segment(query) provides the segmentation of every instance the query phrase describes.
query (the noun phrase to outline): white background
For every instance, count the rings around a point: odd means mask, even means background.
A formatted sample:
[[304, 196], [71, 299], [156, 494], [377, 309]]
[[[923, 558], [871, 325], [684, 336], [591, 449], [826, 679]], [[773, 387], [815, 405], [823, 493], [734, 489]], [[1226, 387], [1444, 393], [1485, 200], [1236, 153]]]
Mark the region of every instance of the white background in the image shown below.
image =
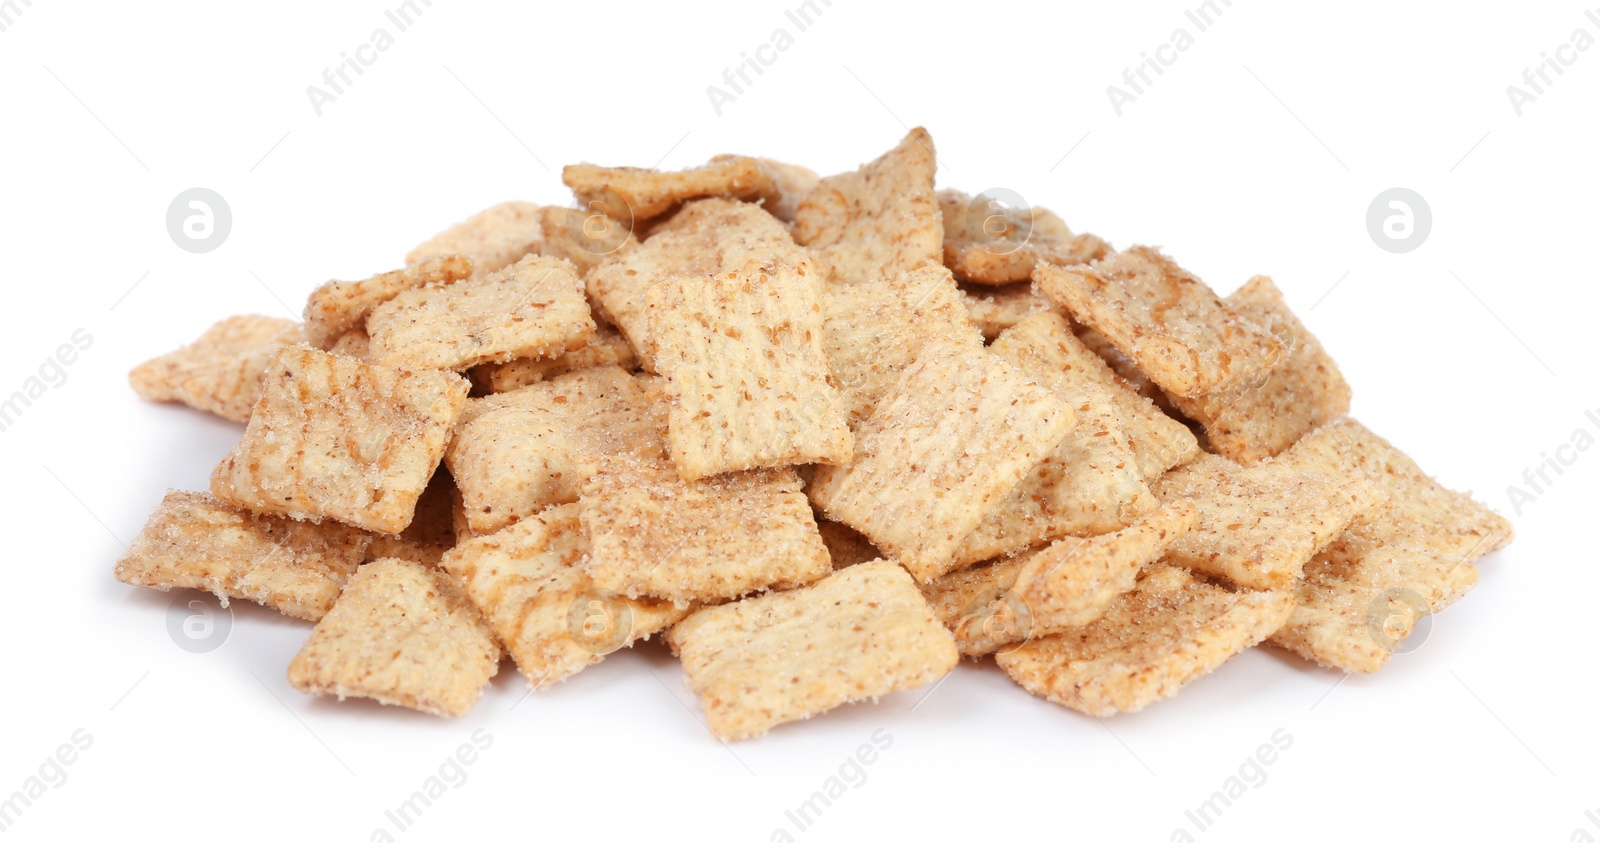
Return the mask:
[[[836, 0], [805, 33], [785, 19], [785, 2], [496, 4], [439, 0], [318, 117], [305, 89], [383, 26], [386, 3], [16, 3], [21, 12], [1, 35], [0, 224], [5, 263], [0, 395], [17, 388], [78, 328], [93, 345], [0, 439], [6, 473], [1, 797], [82, 728], [94, 741], [5, 836], [59, 841], [152, 828], [187, 838], [364, 840], [477, 729], [494, 743], [401, 839], [467, 839], [496, 830], [523, 838], [767, 840], [780, 828], [800, 839], [1169, 839], [1176, 828], [1213, 840], [1398, 839], [1569, 840], [1599, 806], [1593, 618], [1600, 449], [1581, 454], [1545, 492], [1514, 514], [1506, 491], [1600, 412], [1595, 343], [1600, 46], [1588, 50], [1518, 117], [1505, 89], [1581, 27], [1600, 37], [1582, 2], [1282, 4], [1239, 0], [1119, 118], [1105, 90], [1182, 25], [1191, 3], [882, 5]], [[566, 203], [558, 169], [575, 161], [680, 168], [724, 152], [756, 153], [837, 173], [878, 155], [922, 123], [938, 143], [941, 187], [1010, 189], [1119, 245], [1158, 244], [1225, 294], [1255, 273], [1270, 273], [1355, 386], [1354, 413], [1441, 478], [1514, 518], [1517, 542], [1482, 562], [1479, 588], [1434, 620], [1426, 640], [1376, 676], [1345, 678], [1277, 651], [1252, 651], [1147, 712], [1098, 722], [1027, 696], [991, 665], [964, 665], [937, 689], [903, 693], [725, 747], [710, 737], [670, 655], [652, 643], [526, 699], [520, 677], [505, 669], [470, 716], [458, 721], [298, 695], [283, 674], [309, 627], [238, 602], [227, 643], [206, 655], [181, 650], [167, 634], [168, 596], [115, 583], [111, 565], [168, 488], [198, 489], [242, 428], [180, 407], [141, 404], [126, 385], [126, 371], [233, 313], [294, 314], [315, 284], [395, 268], [410, 246], [464, 215], [507, 198]], [[200, 256], [177, 249], [164, 224], [172, 197], [195, 185], [217, 190], [233, 208], [233, 233], [220, 249]], [[1380, 251], [1365, 228], [1368, 203], [1395, 185], [1417, 190], [1432, 207], [1432, 236], [1409, 255]], [[1184, 818], [1280, 728], [1294, 744], [1203, 834]], [[881, 728], [894, 742], [805, 833], [785, 818]], [[718, 117], [705, 89], [783, 26], [795, 42]]]

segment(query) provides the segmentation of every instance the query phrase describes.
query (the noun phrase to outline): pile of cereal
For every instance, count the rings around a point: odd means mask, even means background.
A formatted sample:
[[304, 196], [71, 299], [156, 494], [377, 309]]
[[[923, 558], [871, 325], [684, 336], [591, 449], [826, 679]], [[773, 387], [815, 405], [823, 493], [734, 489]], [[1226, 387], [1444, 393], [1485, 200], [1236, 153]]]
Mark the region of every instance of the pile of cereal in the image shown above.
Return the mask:
[[1468, 496], [1443, 489], [1402, 453], [1346, 415], [1351, 393], [1334, 362], [1263, 276], [1223, 298], [1160, 251], [1073, 233], [1056, 214], [935, 189], [933, 140], [920, 128], [860, 170], [820, 179], [805, 167], [733, 155], [681, 172], [575, 165], [564, 170], [576, 208], [510, 202], [479, 213], [412, 250], [403, 269], [315, 290], [300, 321], [230, 316], [187, 347], [137, 367], [134, 390], [248, 424], [204, 492], [170, 491], [114, 572], [125, 583], [250, 600], [316, 624], [287, 675], [304, 692], [366, 698], [451, 717], [469, 710], [507, 655], [534, 687], [545, 687], [659, 632], [677, 655], [713, 733], [732, 741], [848, 703], [937, 681], [966, 657], [990, 657], [1025, 690], [1096, 717], [1142, 709], [1263, 641], [1344, 671], [1377, 671], [1420, 617], [1451, 604], [1477, 581], [1475, 559], [1511, 540], [1510, 524]]

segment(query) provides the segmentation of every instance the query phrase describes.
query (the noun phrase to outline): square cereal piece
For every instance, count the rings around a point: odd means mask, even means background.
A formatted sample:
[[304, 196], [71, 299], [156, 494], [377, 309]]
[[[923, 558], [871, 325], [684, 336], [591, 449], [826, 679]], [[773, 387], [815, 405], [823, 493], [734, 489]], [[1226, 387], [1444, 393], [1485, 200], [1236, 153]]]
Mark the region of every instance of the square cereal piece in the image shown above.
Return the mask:
[[957, 566], [954, 555], [963, 541], [1026, 475], [1067, 436], [1073, 425], [1073, 411], [1051, 392], [984, 348], [960, 343], [929, 342], [913, 365], [908, 367], [860, 430], [853, 462], [847, 466], [818, 466], [808, 491], [813, 502], [828, 518], [854, 527], [910, 571], [919, 582], [927, 582]]
[[1349, 412], [1351, 391], [1335, 363], [1308, 329], [1296, 318], [1271, 280], [1263, 275], [1252, 279], [1225, 300], [1240, 317], [1275, 335], [1284, 350], [1283, 359], [1271, 369], [1224, 390], [1206, 393], [1194, 398], [1171, 395], [1172, 403], [1185, 415], [1200, 423], [1217, 452], [1238, 462], [1250, 464], [1282, 452], [1308, 432]]
[[211, 491], [224, 501], [257, 512], [314, 521], [328, 518], [381, 533], [398, 534], [412, 521], [414, 508], [439, 463], [457, 416], [464, 410], [469, 386], [464, 378], [440, 370], [415, 372], [363, 364], [303, 346], [282, 350], [268, 370], [263, 395], [242, 439], [212, 472]]
[[154, 401], [175, 401], [232, 421], [247, 422], [260, 395], [263, 374], [275, 354], [282, 349], [303, 342], [304, 336], [300, 323], [285, 319], [254, 315], [229, 317], [215, 324], [190, 345], [137, 366], [129, 374], [130, 386], [144, 399]]
[[1307, 565], [1297, 595], [1298, 605], [1288, 623], [1272, 637], [1272, 642], [1312, 660], [1348, 671], [1371, 672], [1378, 670], [1424, 615], [1446, 608], [1477, 582], [1476, 558], [1509, 544], [1514, 530], [1507, 520], [1465, 494], [1443, 488], [1402, 452], [1354, 420], [1343, 419], [1324, 426], [1306, 436], [1277, 459], [1302, 470], [1365, 478], [1388, 495], [1387, 502], [1354, 525]]
[[996, 656], [996, 662], [1016, 682], [1031, 693], [1077, 711], [1099, 717], [1135, 712], [1158, 700], [1173, 696], [1185, 685], [1217, 668], [1231, 657], [1263, 640], [1285, 622], [1293, 608], [1293, 595], [1280, 591], [1232, 591], [1206, 582], [1179, 568], [1156, 564], [1141, 575], [1135, 588], [1116, 599], [1099, 619], [1083, 627], [1031, 641]]
[[569, 165], [563, 168], [562, 181], [572, 189], [581, 205], [602, 208], [612, 218], [624, 221], [650, 219], [661, 215], [684, 201], [708, 197], [775, 202], [780, 198], [770, 172], [756, 159], [743, 156], [719, 156], [706, 164], [685, 170], [665, 172], [637, 167], [604, 167], [588, 164]]
[[667, 403], [657, 378], [636, 378], [616, 367], [598, 367], [571, 373], [513, 391], [470, 401], [444, 459], [463, 494], [465, 516], [473, 532], [486, 535], [552, 505], [576, 502], [580, 493], [586, 460], [608, 454], [625, 453], [651, 454], [665, 460], [665, 419]]
[[646, 290], [651, 355], [674, 400], [669, 415], [670, 454], [684, 478], [692, 480], [732, 471], [803, 464], [849, 462], [853, 441], [840, 395], [830, 381], [815, 272], [810, 260], [788, 254], [711, 275], [665, 279]]
[[439, 567], [443, 554], [456, 544], [454, 507], [458, 492], [447, 470], [440, 467], [417, 502], [411, 523], [398, 535], [374, 534], [366, 553], [366, 561], [374, 561], [381, 558], [400, 558], [434, 567]]
[[405, 258], [405, 264], [410, 265], [449, 255], [466, 255], [472, 259], [478, 272], [492, 272], [511, 265], [527, 255], [537, 253], [542, 242], [541, 206], [533, 203], [514, 201], [493, 206], [455, 225], [412, 250]]
[[1133, 362], [1092, 329], [1074, 324], [1074, 333], [1079, 342], [1070, 346], [1073, 356], [1083, 367], [1096, 373], [1106, 386], [1118, 408], [1142, 475], [1147, 481], [1154, 480], [1172, 468], [1188, 463], [1201, 453], [1199, 434], [1178, 417], [1177, 411], [1171, 407], [1167, 394], [1148, 380]]
[[629, 372], [637, 367], [637, 359], [628, 343], [615, 328], [603, 324], [598, 327], [596, 335], [584, 346], [552, 358], [522, 358], [505, 363], [481, 365], [472, 371], [472, 379], [490, 393], [504, 393], [570, 372], [597, 366], [613, 366]]
[[444, 566], [487, 618], [529, 684], [538, 687], [559, 682], [617, 650], [663, 630], [690, 613], [688, 608], [677, 609], [669, 602], [627, 599], [596, 587], [585, 569], [590, 550], [579, 524], [576, 504], [566, 504], [545, 510], [492, 535], [467, 540], [445, 555]]
[[528, 256], [507, 268], [444, 286], [431, 286], [408, 290], [374, 308], [367, 321], [371, 355], [375, 363], [406, 368], [465, 369], [481, 363], [506, 361], [523, 357], [553, 357], [585, 345], [597, 330], [584, 294], [584, 287], [571, 264], [562, 259]]
[[1031, 280], [998, 286], [990, 286], [965, 283], [958, 285], [970, 319], [980, 330], [986, 342], [993, 341], [1005, 330], [1013, 326], [1034, 311], [1047, 310], [1065, 314], [1064, 310], [1047, 298], [1036, 293]]
[[751, 256], [795, 249], [786, 227], [757, 205], [723, 199], [705, 199], [691, 202], [655, 228], [639, 247], [618, 252], [585, 276], [586, 289], [598, 312], [625, 335], [644, 369], [655, 370], [650, 351], [645, 296], [646, 289], [657, 282], [674, 276], [702, 276], [730, 269], [742, 269]]
[[115, 568], [115, 577], [125, 583], [167, 591], [175, 587], [213, 592], [225, 607], [230, 598], [246, 599], [277, 610], [290, 617], [314, 621], [320, 619], [334, 603], [343, 586], [362, 562], [372, 537], [360, 530], [337, 523], [314, 524], [255, 514], [221, 502], [208, 493], [169, 491]]
[[680, 658], [690, 686], [700, 701], [710, 729], [722, 741], [755, 737], [782, 723], [808, 718], [843, 704], [921, 686], [948, 674], [959, 658], [949, 632], [938, 622], [906, 572], [890, 562], [877, 561], [846, 568], [811, 586], [700, 610], [670, 630], [667, 637]]
[[636, 247], [640, 244], [631, 222], [614, 220], [598, 209], [548, 206], [540, 210], [542, 241], [538, 250], [541, 255], [566, 259], [574, 265], [582, 277], [587, 277], [590, 272], [616, 255]]
[[[1100, 386], [1115, 408], [1142, 478], [1148, 482], [1157, 478], [1171, 469], [1194, 459], [1201, 452], [1196, 437], [1186, 425], [1168, 415], [1148, 398], [1138, 392], [1075, 331], [1073, 339], [1060, 332], [1050, 316], [1031, 316], [1022, 336], [1047, 335], [1052, 342], [1047, 356], [1057, 368], [1056, 378], [1064, 378], [1064, 383], [1093, 384]], [[1066, 317], [1050, 314], [1064, 321]]]
[[1358, 519], [1376, 509], [1385, 496], [1369, 482], [1358, 476], [1335, 477], [1298, 470], [1288, 463], [1270, 462], [1244, 467], [1217, 455], [1207, 454], [1161, 478], [1152, 487], [1163, 502], [1192, 501], [1200, 514], [1195, 528], [1171, 546], [1165, 560], [1250, 589], [1291, 588], [1300, 577], [1303, 566]]
[[1124, 529], [1083, 539], [1065, 538], [1029, 555], [1009, 591], [1017, 601], [1028, 607], [1033, 635], [1038, 636], [1082, 626], [1098, 618], [1114, 598], [1134, 588], [1139, 571], [1161, 559], [1168, 548], [1194, 528], [1199, 515], [1195, 506], [1186, 500], [1162, 506]]
[[970, 563], [1010, 553], [1068, 535], [1093, 535], [1117, 530], [1153, 510], [1159, 504], [1145, 482], [1106, 387], [1085, 367], [1077, 366], [1072, 347], [1078, 344], [1065, 320], [1055, 314], [1041, 311], [1023, 320], [991, 344], [989, 350], [1052, 391], [1075, 412], [1077, 421], [1068, 436], [1034, 468], [964, 541], [956, 556], [957, 563]]
[[593, 550], [589, 570], [597, 586], [630, 597], [645, 596], [672, 600], [681, 605], [697, 600], [724, 600], [771, 588], [788, 588], [812, 582], [830, 573], [830, 558], [794, 469], [763, 469], [725, 474], [695, 481], [683, 480], [668, 461], [627, 457], [603, 458], [585, 483], [579, 502], [582, 525]]
[[939, 263], [942, 250], [942, 224], [933, 186], [937, 163], [931, 136], [920, 126], [912, 130], [895, 148], [856, 171], [823, 178], [800, 204], [795, 215], [795, 241], [811, 249], [831, 282], [854, 284], [891, 276], [930, 262]]
[[[1068, 538], [987, 567], [992, 587], [973, 595], [971, 582], [958, 582], [939, 590], [966, 594], [970, 600], [956, 617], [941, 615], [951, 627], [964, 655], [975, 656], [1009, 649], [1011, 645], [1076, 629], [1099, 619], [1117, 598], [1135, 587], [1140, 572], [1160, 558], [1168, 547], [1191, 529], [1197, 517], [1194, 505], [1183, 502], [1162, 508], [1125, 529], [1084, 539]], [[945, 596], [946, 611], [953, 607]], [[944, 577], [929, 588], [937, 589]], [[959, 578], [963, 571], [947, 576]]]
[[365, 320], [374, 307], [393, 298], [400, 293], [418, 287], [449, 284], [470, 277], [474, 272], [473, 260], [463, 255], [445, 255], [356, 282], [330, 281], [315, 290], [308, 299], [304, 313], [306, 332], [309, 342], [319, 348], [330, 351], [335, 341], [348, 332], [364, 328]]
[[1029, 280], [1034, 265], [1042, 261], [1068, 266], [1089, 263], [1107, 256], [1112, 251], [1105, 241], [1092, 234], [1074, 235], [1059, 216], [1044, 208], [1007, 207], [1002, 199], [983, 195], [973, 197], [956, 190], [941, 190], [937, 195], [941, 212], [944, 262], [960, 280], [976, 284], [1000, 285]]
[[398, 705], [438, 716], [459, 717], [469, 711], [498, 669], [500, 648], [484, 617], [446, 573], [401, 559], [381, 559], [361, 567], [288, 667], [289, 683], [304, 693], [370, 698], [386, 705]]
[[855, 285], [828, 283], [823, 292], [823, 342], [832, 375], [848, 411], [852, 428], [861, 425], [895, 382], [901, 371], [912, 363], [925, 343], [935, 339], [981, 347], [981, 341], [965, 309], [948, 270], [933, 263], [910, 271]]
[[1075, 319], [1092, 327], [1133, 360], [1150, 379], [1170, 393], [1190, 397], [1229, 388], [1273, 367], [1282, 355], [1282, 347], [1272, 335], [1243, 320], [1204, 283], [1153, 248], [1135, 247], [1091, 264], [1065, 268], [1041, 263], [1034, 270], [1035, 285], [1047, 296], [1067, 308]]

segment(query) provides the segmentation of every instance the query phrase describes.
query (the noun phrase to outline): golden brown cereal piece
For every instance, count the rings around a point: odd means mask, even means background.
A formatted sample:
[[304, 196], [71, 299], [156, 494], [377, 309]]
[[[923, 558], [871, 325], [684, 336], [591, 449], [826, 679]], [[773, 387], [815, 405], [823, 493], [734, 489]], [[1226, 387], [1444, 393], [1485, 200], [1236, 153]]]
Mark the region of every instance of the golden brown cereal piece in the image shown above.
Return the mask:
[[636, 378], [616, 367], [597, 367], [563, 375], [522, 389], [470, 401], [444, 459], [463, 494], [466, 520], [475, 533], [487, 534], [552, 505], [577, 501], [587, 462], [606, 454], [637, 453], [666, 459], [665, 438], [666, 401], [657, 378]]
[[584, 346], [597, 330], [584, 294], [584, 286], [572, 265], [563, 259], [527, 256], [508, 268], [444, 286], [432, 286], [408, 290], [375, 307], [367, 321], [371, 356], [378, 364], [410, 368], [464, 369], [485, 362], [504, 362], [521, 357], [551, 357]]
[[339, 336], [327, 350], [332, 354], [365, 363], [370, 361], [370, 338], [364, 328], [355, 328]]
[[411, 522], [400, 535], [375, 534], [366, 552], [366, 561], [372, 561], [382, 558], [400, 558], [434, 567], [440, 566], [442, 555], [456, 544], [454, 521], [454, 510], [457, 490], [447, 471], [442, 469], [437, 471], [419, 499]]
[[978, 613], [1006, 593], [1016, 581], [1018, 574], [1033, 555], [1049, 548], [1040, 549], [952, 571], [918, 587], [937, 617], [952, 630], [966, 618]]
[[361, 567], [288, 667], [289, 684], [306, 693], [375, 699], [384, 705], [398, 705], [438, 716], [459, 717], [471, 708], [498, 669], [501, 651], [487, 622], [446, 573], [401, 559], [382, 559]]
[[832, 566], [835, 570], [882, 558], [882, 555], [869, 539], [847, 525], [821, 519], [816, 519], [817, 527], [829, 555]]
[[225, 608], [230, 598], [250, 600], [296, 618], [315, 621], [323, 616], [333, 604], [347, 580], [361, 563], [371, 537], [362, 531], [336, 523], [316, 525], [275, 517], [257, 515], [221, 502], [208, 493], [169, 491], [115, 568], [116, 579], [129, 584], [159, 589], [190, 588], [214, 593]]
[[331, 351], [332, 344], [346, 333], [363, 327], [367, 317], [375, 307], [405, 291], [424, 286], [449, 284], [470, 277], [474, 271], [473, 261], [464, 255], [445, 255], [356, 282], [330, 281], [315, 290], [308, 299], [304, 313], [306, 333], [309, 340], [316, 347]]
[[[1169, 417], [1147, 399], [1134, 392], [1091, 349], [1062, 331], [1065, 318], [1053, 313], [1028, 316], [1025, 326], [1013, 336], [1017, 342], [1024, 339], [1041, 366], [1049, 366], [1053, 373], [1052, 380], [1060, 390], [1099, 386], [1115, 408], [1142, 478], [1147, 481], [1157, 478], [1173, 467], [1189, 461], [1200, 453], [1195, 437], [1182, 423]], [[999, 349], [1011, 346], [1010, 341]]]
[[1176, 694], [1184, 685], [1212, 671], [1234, 655], [1258, 643], [1282, 625], [1293, 609], [1293, 596], [1286, 592], [1231, 592], [1198, 579], [1182, 569], [1157, 564], [1141, 576], [1135, 589], [1114, 600], [1103, 616], [1085, 627], [1031, 641], [996, 656], [996, 661], [1010, 677], [1029, 692], [1069, 708], [1098, 717], [1140, 710], [1149, 704]]
[[212, 472], [211, 491], [224, 501], [258, 512], [315, 521], [327, 518], [382, 533], [399, 534], [411, 522], [415, 505], [438, 465], [456, 419], [467, 402], [468, 382], [455, 374], [437, 371], [410, 371], [367, 365], [302, 346], [282, 350], [268, 370], [264, 393], [242, 439]]
[[1244, 467], [1219, 456], [1207, 454], [1157, 480], [1152, 488], [1163, 501], [1190, 500], [1199, 510], [1197, 526], [1170, 547], [1165, 560], [1252, 589], [1292, 588], [1306, 563], [1358, 519], [1382, 504], [1383, 493], [1360, 477], [1335, 477], [1298, 470], [1292, 464], [1270, 462]]
[[958, 285], [962, 294], [963, 302], [973, 323], [979, 327], [986, 341], [992, 341], [1003, 331], [1011, 327], [1036, 310], [1049, 310], [1064, 314], [1064, 310], [1048, 299], [1036, 293], [1030, 281], [998, 286], [989, 286], [969, 284]]
[[1167, 547], [1193, 529], [1199, 515], [1195, 506], [1186, 500], [1163, 506], [1123, 530], [1082, 539], [1064, 539], [1030, 555], [1010, 590], [1029, 607], [1035, 635], [1085, 625], [1100, 616], [1113, 598], [1133, 588], [1138, 571], [1161, 558]]
[[912, 130], [898, 146], [858, 170], [823, 178], [798, 206], [795, 222], [795, 241], [811, 249], [831, 280], [838, 283], [858, 283], [889, 277], [941, 259], [942, 225], [933, 187], [936, 165], [933, 142], [926, 130], [920, 127]]
[[646, 290], [651, 355], [674, 400], [669, 415], [669, 443], [672, 457], [684, 479], [693, 480], [732, 471], [803, 464], [849, 462], [853, 443], [841, 397], [830, 381], [814, 265], [796, 254], [786, 254], [707, 276], [666, 278]]
[[987, 196], [972, 197], [958, 190], [941, 190], [937, 196], [941, 211], [944, 262], [960, 280], [976, 284], [1000, 285], [1029, 280], [1034, 265], [1041, 261], [1064, 265], [1086, 264], [1103, 258], [1113, 251], [1105, 241], [1092, 234], [1074, 235], [1059, 216], [1043, 208], [1011, 208]]
[[535, 203], [512, 201], [491, 207], [455, 225], [414, 249], [405, 258], [406, 265], [410, 265], [449, 255], [465, 255], [471, 258], [477, 272], [492, 272], [514, 264], [524, 256], [537, 253], [542, 243], [541, 207]]
[[559, 682], [614, 651], [659, 632], [687, 615], [690, 609], [677, 609], [669, 602], [627, 599], [596, 587], [585, 568], [590, 549], [579, 524], [576, 503], [545, 510], [492, 535], [467, 540], [445, 555], [444, 565], [487, 618], [527, 681], [536, 688]]
[[[1007, 609], [1004, 613], [998, 611], [1010, 598], [1010, 590], [1024, 566], [1036, 555], [1050, 550], [1051, 546], [953, 571], [919, 587], [937, 617], [955, 634], [958, 648], [962, 655], [975, 658], [1004, 648], [1009, 644], [1027, 639], [1030, 631], [1025, 627], [1028, 617], [1026, 610]], [[1066, 547], [1080, 539], [1066, 539]]]
[[193, 343], [177, 351], [155, 358], [136, 367], [129, 374], [130, 385], [142, 398], [153, 401], [176, 401], [233, 421], [247, 422], [260, 395], [264, 371], [278, 350], [303, 342], [302, 325], [291, 320], [254, 315], [229, 317], [214, 325]]
[[953, 631], [963, 654], [974, 657], [1005, 649], [1018, 642], [1040, 638], [1087, 625], [1102, 616], [1116, 598], [1134, 588], [1140, 571], [1160, 558], [1168, 546], [1191, 529], [1196, 519], [1196, 508], [1186, 501], [1164, 507], [1125, 529], [1084, 539], [1067, 538], [1009, 560], [1002, 560], [977, 571], [989, 573], [962, 578], [963, 570], [936, 581], [925, 590], [941, 594], [939, 601], [930, 595], [930, 603], [944, 607], [940, 614]]
[[660, 225], [639, 248], [622, 251], [603, 263], [586, 277], [586, 288], [599, 313], [624, 334], [644, 368], [654, 371], [650, 356], [645, 291], [650, 285], [673, 276], [702, 276], [730, 269], [743, 269], [750, 256], [795, 248], [785, 226], [757, 205], [722, 199], [708, 199], [691, 202]]
[[999, 356], [963, 343], [929, 342], [860, 429], [853, 462], [847, 466], [818, 466], [809, 489], [812, 501], [831, 520], [844, 522], [861, 532], [924, 583], [956, 567], [955, 554], [962, 541], [1025, 475], [1066, 437], [1073, 425], [1073, 410]]
[[1158, 502], [1145, 483], [1107, 388], [1079, 361], [1076, 340], [1064, 319], [1052, 313], [1039, 311], [1006, 331], [988, 349], [1016, 366], [1018, 370], [1048, 388], [1075, 411], [1077, 422], [1064, 440], [1032, 470], [963, 542], [956, 554], [957, 563], [969, 563], [1008, 554], [1067, 535], [1092, 535], [1117, 530], [1156, 508]]
[[628, 457], [603, 458], [585, 484], [579, 503], [582, 525], [592, 547], [590, 572], [597, 586], [631, 597], [647, 596], [672, 600], [681, 605], [696, 600], [727, 599], [770, 588], [786, 588], [813, 582], [830, 572], [830, 560], [799, 480], [791, 468], [744, 471], [692, 481], [682, 479], [669, 461]]
[[1380, 668], [1421, 617], [1449, 606], [1477, 582], [1476, 558], [1505, 546], [1514, 537], [1510, 522], [1464, 494], [1446, 490], [1419, 468], [1414, 461], [1356, 421], [1347, 419], [1330, 423], [1307, 435], [1277, 459], [1297, 468], [1340, 476], [1360, 475], [1388, 494], [1388, 502], [1355, 524], [1305, 567], [1305, 578], [1298, 588], [1298, 605], [1288, 622], [1271, 641], [1315, 661], [1349, 671], [1372, 672]]
[[598, 209], [585, 209], [548, 206], [539, 210], [543, 232], [539, 252], [543, 256], [562, 258], [572, 263], [583, 277], [613, 256], [639, 246], [633, 225], [626, 221], [614, 220]]
[[1273, 336], [1238, 317], [1208, 286], [1153, 248], [1135, 247], [1086, 266], [1062, 267], [1041, 263], [1034, 270], [1034, 281], [1042, 293], [1066, 307], [1075, 319], [1090, 326], [1134, 360], [1150, 379], [1170, 393], [1190, 397], [1232, 387], [1279, 363], [1283, 348]]
[[553, 358], [524, 358], [501, 364], [487, 364], [474, 369], [472, 377], [492, 393], [508, 392], [570, 372], [597, 366], [615, 366], [629, 372], [637, 366], [637, 359], [628, 343], [616, 329], [608, 325], [600, 325], [595, 336], [586, 345]]
[[1172, 403], [1185, 415], [1201, 423], [1216, 451], [1240, 463], [1253, 463], [1282, 452], [1306, 433], [1348, 412], [1351, 393], [1335, 362], [1290, 310], [1272, 281], [1263, 275], [1250, 280], [1225, 301], [1242, 318], [1272, 333], [1286, 350], [1280, 364], [1228, 389], [1189, 398], [1173, 395]]
[[1138, 574], [1195, 525], [1195, 505], [1186, 501], [1164, 506], [1129, 528], [1084, 539], [1064, 539], [1025, 555], [1010, 584], [996, 599], [955, 625], [955, 639], [965, 655], [978, 656], [1015, 643], [1082, 627], [1100, 618], [1115, 600], [1138, 584]]
[[1075, 367], [1104, 385], [1115, 403], [1143, 477], [1147, 481], [1154, 480], [1172, 468], [1189, 462], [1202, 451], [1197, 435], [1188, 425], [1165, 412], [1166, 394], [1143, 377], [1133, 362], [1091, 329], [1074, 326], [1079, 344], [1065, 343], [1064, 347], [1073, 357]]
[[568, 165], [563, 170], [563, 181], [576, 195], [581, 205], [596, 203], [615, 219], [645, 220], [656, 217], [689, 200], [712, 197], [776, 203], [780, 197], [770, 171], [757, 159], [741, 156], [719, 156], [707, 164], [681, 171], [668, 172], [634, 167], [603, 167], [587, 164]]
[[948, 270], [933, 263], [911, 271], [856, 285], [828, 283], [823, 292], [823, 341], [829, 366], [855, 428], [865, 421], [905, 368], [913, 362], [924, 344], [934, 339], [981, 347], [981, 341], [965, 309]]
[[761, 596], [701, 610], [670, 630], [667, 638], [679, 655], [690, 686], [699, 699], [711, 731], [721, 740], [737, 740], [761, 735], [777, 725], [819, 714], [845, 703], [921, 686], [948, 674], [959, 658], [950, 634], [934, 616], [907, 573], [890, 562], [876, 561], [846, 568], [809, 587]]

